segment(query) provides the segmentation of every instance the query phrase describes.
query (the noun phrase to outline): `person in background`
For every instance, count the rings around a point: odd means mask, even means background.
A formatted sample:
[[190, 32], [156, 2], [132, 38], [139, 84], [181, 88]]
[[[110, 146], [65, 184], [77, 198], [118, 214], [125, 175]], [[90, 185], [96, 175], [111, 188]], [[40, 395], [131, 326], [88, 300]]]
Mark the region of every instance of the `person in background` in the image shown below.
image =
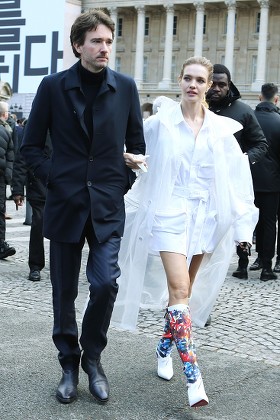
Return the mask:
[[269, 146], [268, 152], [258, 165], [253, 165], [251, 169], [254, 181], [255, 203], [259, 210], [259, 219], [256, 228], [256, 244], [257, 258], [255, 262], [250, 266], [250, 270], [261, 269], [260, 280], [265, 281], [277, 279], [277, 275], [272, 270], [272, 260], [275, 254], [276, 231], [277, 215], [279, 205], [280, 189], [280, 116], [278, 112], [277, 105], [279, 99], [278, 94], [278, 87], [272, 83], [266, 83], [262, 85], [260, 97], [260, 102], [256, 107], [255, 114], [267, 140]]
[[8, 116], [8, 103], [4, 101], [0, 101], [0, 259], [4, 259], [15, 254], [16, 252], [15, 248], [11, 246], [5, 241], [6, 233], [6, 186], [11, 183], [12, 177], [13, 166], [14, 156], [14, 148], [12, 138], [12, 130], [10, 126], [7, 122]]
[[280, 273], [280, 222], [280, 205], [278, 206], [277, 219], [277, 227], [276, 246], [276, 258], [275, 265], [273, 271], [276, 273]]
[[18, 149], [16, 151], [18, 150], [22, 142], [24, 127], [25, 123], [27, 122], [26, 118], [20, 118], [22, 119], [18, 119], [16, 125], [17, 136], [18, 144]]
[[[58, 357], [62, 370], [62, 377], [56, 392], [56, 397], [60, 403], [70, 403], [76, 399], [80, 363], [88, 377], [90, 393], [102, 404], [109, 400], [109, 385], [101, 361], [101, 355], [107, 343], [107, 334], [118, 289], [116, 280], [119, 276], [118, 255], [125, 222], [124, 195], [134, 182], [136, 174], [125, 164], [124, 151], [134, 155], [132, 168], [137, 169], [139, 164], [144, 164], [145, 145], [141, 109], [137, 88], [133, 79], [107, 68], [111, 52], [115, 27], [114, 21], [103, 11], [92, 9], [77, 17], [71, 28], [70, 40], [74, 54], [80, 60], [67, 70], [44, 77], [38, 89], [26, 126], [21, 151], [29, 168], [33, 171], [35, 177], [47, 184], [47, 193], [44, 214], [43, 235], [50, 240], [50, 275], [52, 284], [54, 317], [53, 340], [58, 350]], [[83, 318], [79, 340], [75, 309], [82, 252], [86, 240], [89, 247], [86, 273], [89, 284], [90, 296]], [[49, 160], [44, 154], [45, 142], [48, 129], [51, 135], [52, 156]]]
[[11, 135], [12, 135], [12, 139], [14, 147], [14, 152], [15, 154], [18, 149], [18, 134], [16, 126], [16, 115], [8, 112], [8, 117], [6, 121], [10, 126], [12, 130]]
[[[8, 112], [8, 117], [6, 120], [6, 121], [9, 125], [11, 129], [12, 130], [9, 130], [11, 133], [13, 144], [14, 152], [14, 156], [18, 148], [18, 136], [17, 131], [16, 118], [17, 118], [15, 114], [10, 114], [12, 113]], [[8, 220], [12, 219], [12, 216], [7, 213], [5, 213], [5, 219]], [[6, 198], [9, 199], [13, 197], [9, 196], [7, 198], [7, 188], [6, 190]]]
[[[210, 61], [204, 57], [191, 57], [183, 63], [179, 77], [181, 96], [180, 103], [161, 100], [157, 112], [143, 122], [148, 156], [148, 172], [140, 172], [132, 188], [126, 195], [126, 224], [119, 257], [121, 272], [119, 280], [120, 289], [113, 315], [113, 324], [121, 328], [132, 329], [136, 327], [138, 312], [141, 304], [159, 306], [162, 296], [166, 296], [167, 305], [164, 331], [156, 349], [158, 377], [169, 381], [173, 375], [171, 351], [176, 346], [183, 365], [184, 375], [190, 407], [207, 406], [208, 400], [197, 358], [192, 329], [192, 319], [197, 325], [204, 326], [223, 282], [233, 253], [235, 242], [250, 242], [256, 224], [258, 211], [254, 205], [253, 190], [248, 158], [240, 149], [233, 134], [241, 129], [241, 124], [231, 119], [215, 115], [203, 105], [206, 92], [211, 88], [213, 67]], [[154, 302], [143, 302], [143, 298], [151, 296], [150, 289], [154, 288]], [[127, 155], [126, 162], [129, 167], [133, 168], [133, 155]], [[178, 390], [178, 396], [183, 395], [183, 388]], [[159, 263], [153, 265], [154, 258]]]
[[[241, 96], [239, 91], [232, 81], [230, 72], [227, 67], [221, 64], [214, 64], [213, 83], [211, 87], [207, 93], [206, 98], [210, 110], [216, 114], [232, 118], [242, 124], [242, 128], [234, 134], [239, 145], [240, 145], [242, 152], [248, 155], [251, 168], [260, 162], [267, 152], [267, 142], [265, 137], [252, 108], [241, 100]], [[250, 249], [246, 243], [242, 243], [236, 248], [239, 259], [237, 268], [232, 274], [232, 276], [241, 279], [248, 279], [248, 273], [247, 268], [249, 263]], [[211, 321], [209, 317], [207, 324], [210, 325]], [[253, 186], [254, 184], [254, 176], [253, 178]]]
[[[45, 265], [45, 256], [43, 232], [43, 214], [46, 196], [46, 187], [39, 179], [34, 176], [33, 171], [28, 169], [25, 161], [19, 149], [14, 162], [12, 184], [12, 196], [17, 208], [23, 206], [25, 197], [25, 185], [26, 187], [26, 204], [29, 203], [31, 207], [32, 211], [29, 246], [28, 266], [30, 270], [28, 279], [32, 281], [41, 281], [41, 271]], [[46, 158], [50, 158], [51, 154], [51, 142], [50, 137], [48, 134], [44, 151]]]
[[[276, 249], [276, 260], [275, 265], [273, 271], [276, 273], [280, 273], [280, 227], [279, 223], [280, 219], [280, 205], [278, 206], [277, 221], [277, 230]], [[277, 102], [276, 109], [278, 114], [280, 115], [280, 109]]]

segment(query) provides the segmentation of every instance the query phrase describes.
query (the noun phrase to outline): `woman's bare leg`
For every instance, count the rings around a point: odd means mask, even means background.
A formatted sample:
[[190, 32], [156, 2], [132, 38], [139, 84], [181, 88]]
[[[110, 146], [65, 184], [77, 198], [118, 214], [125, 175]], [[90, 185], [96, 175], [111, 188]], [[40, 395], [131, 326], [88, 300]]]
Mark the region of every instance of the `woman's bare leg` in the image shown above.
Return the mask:
[[190, 278], [186, 261], [185, 255], [181, 254], [164, 251], [161, 251], [160, 254], [166, 274], [169, 293], [169, 306], [176, 304], [187, 304], [188, 302], [189, 291], [190, 283]]

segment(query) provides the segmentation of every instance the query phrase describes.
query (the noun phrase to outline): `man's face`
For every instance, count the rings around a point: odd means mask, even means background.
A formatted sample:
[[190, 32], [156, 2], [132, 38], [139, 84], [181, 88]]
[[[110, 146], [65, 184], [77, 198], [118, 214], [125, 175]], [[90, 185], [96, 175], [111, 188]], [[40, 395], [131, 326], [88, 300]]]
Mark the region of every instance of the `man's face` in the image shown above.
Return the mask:
[[212, 102], [219, 102], [223, 100], [226, 96], [230, 88], [228, 78], [226, 74], [224, 73], [214, 73], [213, 76], [213, 81], [212, 85], [208, 91], [207, 95], [207, 99]]
[[104, 68], [108, 65], [109, 58], [112, 48], [113, 37], [111, 30], [107, 26], [100, 24], [96, 30], [88, 31], [85, 37], [84, 44], [80, 45], [74, 44], [75, 48], [80, 55], [81, 61], [82, 66], [88, 70], [94, 73], [100, 72]]
[[9, 116], [8, 107], [7, 108], [7, 109], [1, 113], [1, 114], [0, 118], [4, 121], [5, 121], [7, 120]]

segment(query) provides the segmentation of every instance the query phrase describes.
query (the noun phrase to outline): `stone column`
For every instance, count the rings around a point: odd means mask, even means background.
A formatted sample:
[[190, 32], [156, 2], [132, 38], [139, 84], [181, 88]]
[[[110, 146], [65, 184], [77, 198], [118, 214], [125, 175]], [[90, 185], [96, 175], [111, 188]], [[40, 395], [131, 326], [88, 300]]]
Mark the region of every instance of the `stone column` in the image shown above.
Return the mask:
[[173, 4], [169, 4], [164, 6], [166, 10], [166, 20], [165, 43], [164, 54], [163, 75], [163, 79], [159, 83], [158, 87], [161, 89], [169, 89], [171, 84], [172, 57], [173, 35], [174, 10]]
[[193, 2], [193, 3], [196, 8], [196, 21], [195, 40], [194, 55], [197, 56], [202, 56], [203, 46], [203, 32], [204, 12], [204, 0], [197, 0]]
[[136, 7], [137, 13], [137, 26], [136, 45], [135, 66], [135, 70], [134, 77], [137, 87], [137, 88], [141, 88], [143, 81], [143, 74], [144, 52], [144, 48], [145, 14], [145, 6], [138, 6], [140, 7]]
[[258, 45], [257, 67], [256, 76], [256, 80], [252, 84], [252, 91], [260, 91], [262, 84], [265, 83], [266, 59], [267, 40], [268, 32], [268, 22], [269, 4], [269, 0], [257, 0], [260, 5], [261, 10], [260, 17], [260, 25]]
[[115, 70], [116, 49], [117, 37], [117, 7], [111, 7], [107, 10], [109, 10], [110, 16], [113, 21], [114, 21], [115, 25], [115, 36], [114, 41], [112, 45], [112, 49], [109, 62], [109, 65], [112, 70]]
[[232, 74], [233, 72], [233, 67], [234, 49], [235, 27], [235, 20], [236, 4], [236, 0], [225, 0], [225, 3], [228, 7], [227, 28], [226, 39], [225, 60], [225, 66], [229, 69]]

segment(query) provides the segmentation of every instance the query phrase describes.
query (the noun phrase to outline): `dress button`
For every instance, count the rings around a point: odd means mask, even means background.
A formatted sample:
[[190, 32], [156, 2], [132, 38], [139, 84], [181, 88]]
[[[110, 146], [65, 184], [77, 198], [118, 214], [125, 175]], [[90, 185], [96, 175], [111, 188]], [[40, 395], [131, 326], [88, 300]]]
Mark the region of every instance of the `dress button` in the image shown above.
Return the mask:
[[93, 162], [93, 156], [90, 156], [89, 159], [90, 162]]
[[91, 181], [87, 181], [87, 186], [90, 187], [92, 186], [92, 182]]

